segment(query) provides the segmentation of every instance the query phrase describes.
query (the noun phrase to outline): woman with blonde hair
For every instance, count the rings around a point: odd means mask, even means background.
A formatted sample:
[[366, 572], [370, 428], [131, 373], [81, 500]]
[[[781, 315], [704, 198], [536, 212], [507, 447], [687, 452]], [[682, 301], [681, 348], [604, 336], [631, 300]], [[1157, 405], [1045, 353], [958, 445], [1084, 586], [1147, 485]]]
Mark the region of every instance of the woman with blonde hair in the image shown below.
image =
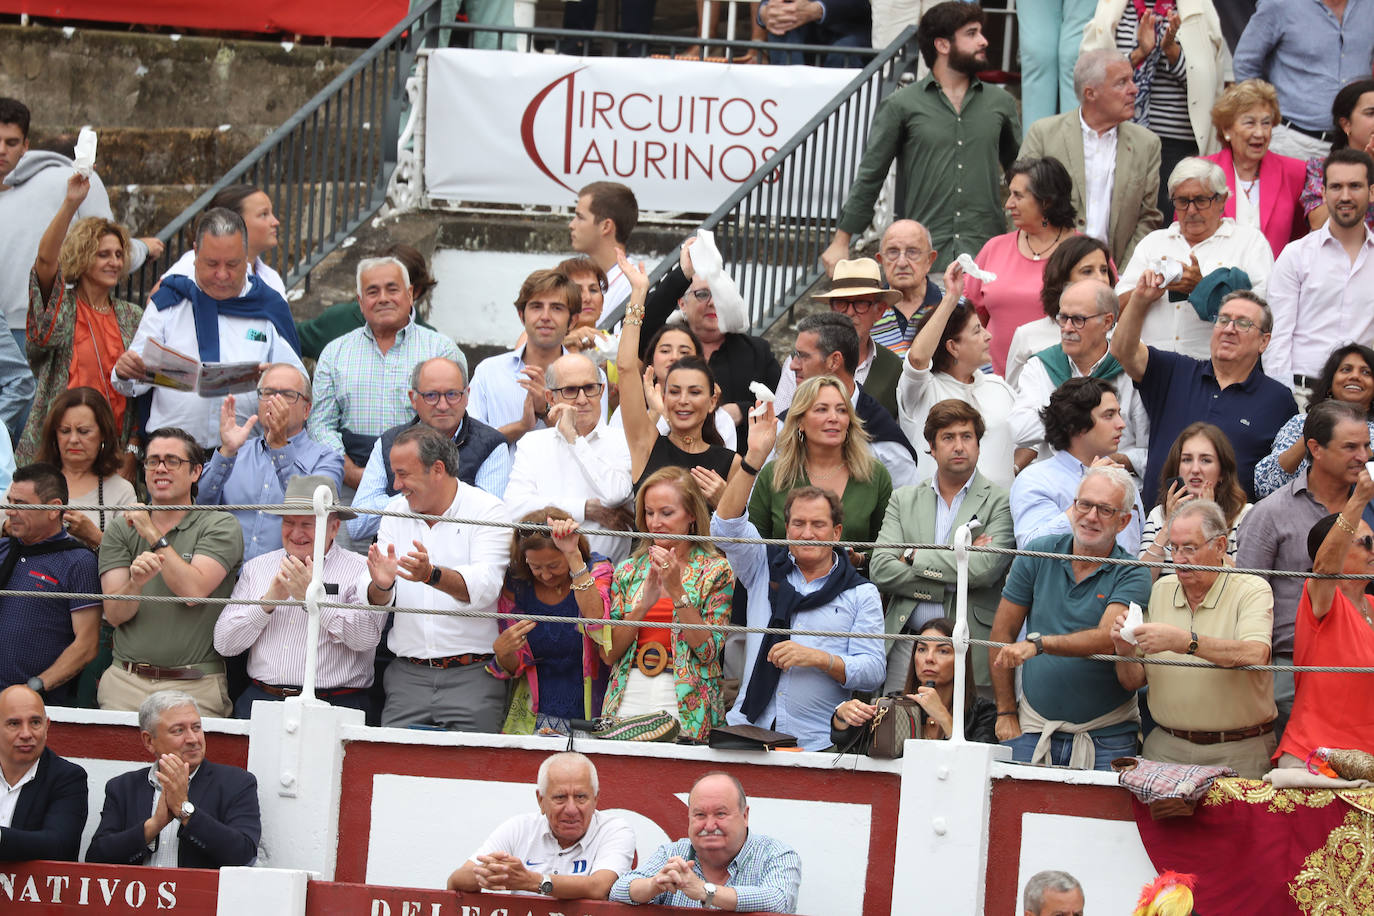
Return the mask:
[[[111, 383], [111, 369], [132, 341], [142, 317], [142, 307], [113, 297], [112, 292], [129, 267], [130, 238], [126, 230], [116, 223], [95, 216], [71, 223], [90, 189], [90, 180], [76, 172], [69, 180], [64, 200], [41, 238], [30, 278], [29, 305], [26, 331], [27, 353], [37, 384], [35, 404], [45, 407], [66, 389], [87, 386], [99, 392], [112, 407], [119, 436], [116, 448], [122, 454], [134, 429], [136, 412]], [[31, 412], [15, 451], [18, 464], [30, 463], [38, 449], [47, 410]], [[133, 460], [125, 461], [126, 476], [133, 475]]]
[[639, 541], [632, 555], [617, 567], [611, 586], [610, 620], [651, 621], [659, 627], [611, 627], [610, 645], [602, 657], [612, 668], [602, 714], [620, 716], [665, 711], [679, 720], [683, 735], [704, 741], [712, 728], [724, 721], [722, 654], [724, 634], [716, 631], [675, 629], [674, 623], [722, 625], [728, 623], [735, 577], [727, 561], [711, 543], [656, 537], [662, 535], [708, 534], [711, 514], [704, 496], [688, 469], [667, 466], [647, 476], [636, 495], [636, 528], [650, 536]]
[[576, 521], [566, 512], [551, 505], [520, 518], [521, 524], [548, 525], [551, 531], [517, 530], [513, 536], [510, 567], [498, 603], [497, 612], [568, 617], [585, 621], [577, 625], [521, 620], [499, 620], [492, 660], [486, 666], [495, 677], [515, 681], [502, 734], [568, 733], [568, 720], [592, 718], [600, 712], [606, 674], [599, 655], [608, 634], [602, 622], [609, 608], [612, 567], [605, 557], [593, 554]]
[[[749, 519], [763, 538], [783, 537], [787, 528], [783, 510], [788, 493], [797, 487], [813, 485], [833, 492], [842, 502], [847, 540], [873, 541], [880, 529], [892, 491], [892, 482], [888, 469], [874, 457], [862, 420], [854, 414], [843, 384], [837, 377], [827, 375], [808, 378], [800, 384], [784, 419], [773, 460], [761, 467], [749, 503]], [[863, 555], [853, 555], [857, 565], [864, 565]]]

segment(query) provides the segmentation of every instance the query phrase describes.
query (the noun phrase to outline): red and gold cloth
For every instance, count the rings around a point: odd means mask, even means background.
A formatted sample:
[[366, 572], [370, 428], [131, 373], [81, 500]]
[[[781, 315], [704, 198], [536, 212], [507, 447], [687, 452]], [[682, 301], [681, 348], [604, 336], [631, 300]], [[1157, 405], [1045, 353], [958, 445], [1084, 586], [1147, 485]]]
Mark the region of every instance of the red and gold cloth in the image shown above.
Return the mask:
[[1132, 805], [1141, 839], [1155, 868], [1195, 874], [1199, 877], [1194, 892], [1196, 912], [1214, 916], [1365, 916], [1374, 912], [1374, 790], [1278, 789], [1263, 781], [1229, 778], [1216, 780], [1192, 815], [1153, 821], [1148, 807], [1133, 799]]

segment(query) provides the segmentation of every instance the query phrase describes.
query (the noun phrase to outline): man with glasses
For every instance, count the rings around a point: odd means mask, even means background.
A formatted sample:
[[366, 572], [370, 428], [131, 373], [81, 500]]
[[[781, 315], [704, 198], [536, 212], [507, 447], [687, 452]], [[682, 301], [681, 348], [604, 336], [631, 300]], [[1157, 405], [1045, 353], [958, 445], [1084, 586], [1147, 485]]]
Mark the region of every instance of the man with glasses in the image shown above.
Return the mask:
[[[213, 630], [222, 606], [195, 603], [200, 597], [227, 598], [231, 592], [243, 554], [243, 534], [237, 518], [223, 511], [152, 511], [133, 505], [123, 513], [126, 524], [107, 528], [98, 559], [103, 593], [122, 596], [104, 601], [104, 617], [114, 628], [112, 665], [101, 677], [97, 696], [101, 709], [136, 711], [145, 698], [160, 690], [176, 688], [194, 696], [207, 715], [228, 716], [231, 709], [224, 663], [213, 647]], [[202, 451], [191, 433], [169, 426], [150, 432], [144, 464], [146, 484], [152, 506], [183, 506], [192, 504], [203, 464]], [[179, 601], [139, 600], [144, 597], [152, 599], [175, 597]]]
[[1276, 431], [1298, 410], [1289, 388], [1264, 374], [1259, 358], [1269, 343], [1274, 319], [1265, 301], [1250, 291], [1232, 292], [1222, 299], [1210, 338], [1210, 359], [1202, 360], [1144, 343], [1141, 326], [1149, 320], [1144, 316], [1164, 293], [1161, 275], [1147, 269], [1138, 276], [1113, 335], [1110, 349], [1135, 384], [1149, 419], [1151, 431], [1148, 460], [1143, 480], [1145, 503], [1153, 506], [1165, 462], [1176, 438], [1190, 422], [1205, 421], [1218, 426], [1228, 436], [1236, 455], [1238, 480], [1249, 496], [1254, 497], [1254, 467], [1259, 460], [1269, 454]]
[[[1300, 469], [1293, 480], [1258, 502], [1240, 525], [1236, 561], [1238, 568], [1303, 570], [1311, 566], [1307, 537], [1311, 527], [1328, 514], [1342, 512], [1370, 455], [1370, 437], [1365, 415], [1356, 405], [1328, 398], [1315, 404], [1305, 417], [1302, 434], [1310, 460], [1307, 470]], [[1273, 664], [1292, 665], [1295, 648], [1296, 624], [1304, 579], [1274, 576], [1268, 580], [1274, 594]], [[1295, 697], [1293, 672], [1275, 672], [1274, 690], [1278, 713], [1275, 734], [1280, 740]], [[1367, 504], [1363, 510], [1364, 522], [1374, 526], [1374, 508]]]
[[[894, 418], [898, 416], [896, 388], [902, 373], [903, 359], [876, 342], [872, 333], [874, 325], [901, 296], [899, 291], [883, 288], [881, 271], [877, 261], [869, 258], [840, 261], [835, 267], [830, 291], [813, 297], [823, 305], [828, 303], [830, 310], [850, 317], [859, 336], [860, 349], [858, 366], [853, 374], [863, 391], [879, 403]], [[785, 372], [780, 378], [775, 409], [778, 413], [785, 411], [790, 404], [799, 380], [794, 372]]]
[[[344, 455], [316, 441], [305, 427], [312, 405], [310, 381], [303, 371], [291, 364], [277, 362], [264, 371], [257, 386], [258, 412], [240, 424], [236, 416], [234, 395], [225, 398], [220, 413], [220, 446], [212, 455], [199, 482], [197, 505], [279, 505], [290, 479], [299, 475], [323, 475], [342, 485]], [[276, 516], [261, 510], [232, 510], [243, 529], [244, 561], [281, 548], [281, 525]]]
[[[450, 358], [438, 357], [417, 364], [411, 373], [409, 397], [414, 416], [408, 421], [385, 431], [373, 446], [363, 476], [351, 505], [355, 508], [380, 509], [397, 493], [390, 463], [391, 446], [402, 431], [416, 425], [428, 426], [450, 437], [458, 449], [459, 464], [456, 477], [465, 483], [483, 490], [500, 499], [504, 495], [511, 472], [511, 456], [504, 436], [496, 429], [471, 416], [467, 411], [469, 393], [462, 365]], [[365, 552], [367, 544], [377, 532], [381, 516], [362, 514], [347, 524], [348, 537]]]
[[[1197, 566], [1225, 566], [1229, 526], [1220, 507], [1212, 500], [1192, 500], [1179, 507], [1169, 521], [1168, 561], [1176, 564], [1176, 574], [1161, 576], [1154, 584], [1143, 624], [1133, 628], [1134, 645], [1123, 636], [1126, 614], [1117, 615], [1111, 633], [1115, 654], [1176, 661], [1193, 656], [1225, 668], [1269, 664], [1274, 598], [1269, 585], [1260, 576], [1192, 569]], [[1157, 726], [1146, 736], [1143, 753], [1151, 761], [1232, 767], [1243, 778], [1258, 779], [1271, 768], [1270, 759], [1276, 749], [1273, 677], [1269, 671], [1230, 671], [1117, 662], [1115, 668], [1120, 685], [1130, 692], [1148, 684], [1149, 711]]]
[[[1273, 265], [1273, 250], [1260, 230], [1223, 215], [1229, 192], [1225, 173], [1215, 162], [1196, 157], [1184, 158], [1172, 171], [1166, 183], [1177, 221], [1140, 239], [1115, 288], [1123, 308], [1140, 278], [1148, 272], [1154, 274], [1152, 298], [1139, 335], [1146, 345], [1201, 360], [1208, 356], [1220, 280], [1230, 289], [1244, 289], [1232, 269], [1243, 272], [1254, 294], [1263, 298]], [[1178, 277], [1165, 285], [1165, 272]]]
[[[1112, 663], [1089, 660], [1082, 656], [1112, 653], [1111, 625], [1134, 602], [1144, 607], [1150, 594], [1150, 572], [1142, 567], [1101, 563], [1103, 557], [1134, 559], [1136, 554], [1122, 549], [1115, 539], [1131, 520], [1138, 498], [1129, 474], [1115, 466], [1099, 466], [1086, 470], [1067, 513], [1072, 533], [1046, 535], [1027, 544], [1030, 550], [1072, 555], [1072, 559], [1052, 559], [1022, 555], [1013, 560], [991, 630], [991, 640], [1008, 645], [988, 650], [998, 712], [997, 739], [1012, 748], [1015, 761], [1106, 770], [1114, 758], [1135, 754], [1139, 718], [1135, 693], [1119, 685]], [[1018, 704], [1015, 688], [1015, 668], [1022, 667], [1022, 695]], [[1023, 626], [1029, 631], [1024, 639], [1016, 640]]]
[[[1018, 547], [1025, 548], [1031, 541], [1050, 535], [1062, 535], [1070, 531], [1072, 519], [1065, 514], [1073, 500], [1087, 467], [1120, 467], [1116, 459], [1126, 426], [1115, 391], [1110, 383], [1096, 377], [1068, 379], [1052, 392], [1040, 416], [1052, 456], [1025, 469], [1016, 477], [1010, 490], [1010, 503]], [[1137, 499], [1129, 510], [1129, 522], [1116, 535], [1118, 545], [1134, 557], [1138, 551], [1144, 516], [1143, 508]]]
[[883, 271], [889, 286], [901, 294], [901, 298], [893, 302], [890, 309], [875, 321], [871, 330], [873, 339], [900, 357], [905, 355], [914, 339], [919, 322], [938, 304], [942, 296], [942, 290], [928, 275], [937, 256], [928, 231], [919, 222], [909, 219], [899, 219], [892, 223], [884, 233], [876, 259]]
[[1018, 395], [1009, 420], [1016, 449], [1017, 470], [1024, 469], [1030, 462], [1048, 457], [1050, 453], [1045, 437], [1045, 425], [1039, 413], [1049, 404], [1052, 392], [1070, 378], [1094, 377], [1109, 382], [1115, 391], [1121, 416], [1127, 422], [1117, 449], [1110, 457], [1137, 478], [1145, 469], [1150, 424], [1130, 378], [1108, 351], [1108, 336], [1119, 314], [1118, 300], [1110, 286], [1098, 280], [1080, 280], [1066, 287], [1061, 294], [1057, 318], [1062, 342], [1030, 357], [1017, 380]]
[[[530, 432], [522, 439], [505, 493], [506, 511], [515, 519], [548, 506], [560, 507], [579, 522], [586, 521], [604, 529], [631, 530], [633, 526], [632, 506], [625, 506], [631, 495], [631, 460], [623, 428], [607, 426], [602, 417], [599, 400], [604, 388], [595, 365], [586, 355], [570, 353], [553, 362], [546, 373], [550, 428]], [[627, 557], [633, 544], [629, 539], [589, 535], [590, 548], [616, 562]]]
[[449, 337], [416, 324], [411, 279], [403, 262], [392, 256], [364, 258], [357, 267], [358, 296], [365, 324], [327, 344], [316, 366], [314, 407], [307, 420], [312, 437], [318, 442], [345, 455], [343, 481], [345, 500], [359, 487], [375, 440], [386, 430], [411, 418], [411, 406], [405, 395], [407, 380], [414, 366], [425, 360], [442, 356], [456, 361], [466, 369], [466, 358]]

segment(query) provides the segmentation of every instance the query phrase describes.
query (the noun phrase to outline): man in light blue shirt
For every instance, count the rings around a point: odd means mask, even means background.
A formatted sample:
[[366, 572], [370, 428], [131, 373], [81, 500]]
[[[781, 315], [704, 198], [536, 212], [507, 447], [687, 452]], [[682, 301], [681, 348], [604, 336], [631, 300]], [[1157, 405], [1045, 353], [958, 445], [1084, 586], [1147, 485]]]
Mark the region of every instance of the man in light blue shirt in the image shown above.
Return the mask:
[[[340, 486], [343, 472], [343, 455], [314, 440], [304, 426], [312, 405], [310, 380], [294, 365], [278, 362], [263, 372], [257, 390], [259, 411], [240, 425], [235, 415], [235, 397], [225, 397], [220, 418], [220, 447], [213, 453], [198, 484], [197, 505], [281, 504], [288, 482], [295, 476], [324, 475]], [[280, 516], [261, 511], [233, 510], [243, 529], [245, 560], [282, 548]], [[260, 423], [261, 436], [251, 436]]]
[[1270, 151], [1302, 159], [1325, 155], [1335, 134], [1330, 111], [1337, 90], [1355, 78], [1369, 78], [1374, 57], [1374, 0], [1261, 0], [1236, 46], [1234, 58], [1235, 81], [1257, 78], [1273, 83], [1278, 95], [1282, 121], [1274, 126]]
[[[1113, 384], [1095, 377], [1070, 378], [1051, 394], [1048, 406], [1041, 412], [1047, 441], [1055, 453], [1049, 458], [1026, 467], [1016, 478], [1009, 494], [1018, 547], [1023, 548], [1032, 540], [1048, 535], [1061, 535], [1072, 531], [1068, 511], [1087, 468], [1096, 466], [1119, 467], [1119, 446], [1125, 426]], [[1115, 537], [1122, 549], [1135, 557], [1141, 540], [1144, 513], [1137, 493], [1128, 523]]]
[[[745, 667], [738, 699], [726, 717], [729, 724], [752, 724], [794, 735], [803, 751], [822, 750], [830, 746], [830, 720], [836, 706], [857, 691], [875, 691], [884, 683], [886, 660], [883, 640], [874, 638], [797, 636], [787, 639], [750, 632], [746, 637]], [[721, 544], [739, 583], [748, 589], [748, 625], [861, 634], [882, 634], [885, 625], [878, 589], [856, 572], [844, 553], [831, 547], [794, 545], [786, 552], [756, 544]], [[754, 475], [771, 453], [777, 434], [771, 404], [762, 417], [750, 417], [749, 448], [739, 474], [733, 475], [711, 520], [711, 534], [718, 537], [760, 537], [744, 511]], [[815, 487], [800, 487], [789, 493], [784, 511], [787, 539], [830, 541], [842, 538], [842, 505], [832, 492]]]
[[610, 890], [609, 900], [622, 903], [773, 913], [793, 913], [796, 909], [801, 876], [801, 859], [794, 849], [778, 840], [750, 830], [747, 798], [738, 778], [717, 771], [703, 776], [693, 785], [688, 798], [689, 818], [687, 838], [661, 846], [634, 870], [621, 875]]

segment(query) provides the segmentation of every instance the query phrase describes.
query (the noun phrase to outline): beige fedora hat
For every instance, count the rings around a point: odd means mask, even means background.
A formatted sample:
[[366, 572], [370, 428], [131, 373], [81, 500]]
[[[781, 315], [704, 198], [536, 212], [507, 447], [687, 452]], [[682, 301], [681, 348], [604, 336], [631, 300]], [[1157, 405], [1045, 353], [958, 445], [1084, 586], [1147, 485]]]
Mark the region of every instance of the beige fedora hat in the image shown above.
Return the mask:
[[[282, 504], [278, 507], [264, 511], [268, 514], [283, 516], [302, 515], [314, 515], [313, 495], [318, 486], [329, 487], [331, 502], [337, 504], [339, 496], [336, 484], [331, 478], [321, 475], [297, 475], [290, 480], [285, 491]], [[357, 517], [356, 513], [340, 507], [333, 512], [343, 520], [350, 520]]]
[[883, 288], [881, 270], [878, 262], [870, 257], [839, 261], [835, 268], [830, 292], [817, 294], [812, 298], [823, 299], [842, 299], [874, 296], [883, 298], [889, 305], [894, 304], [901, 299], [901, 292]]

